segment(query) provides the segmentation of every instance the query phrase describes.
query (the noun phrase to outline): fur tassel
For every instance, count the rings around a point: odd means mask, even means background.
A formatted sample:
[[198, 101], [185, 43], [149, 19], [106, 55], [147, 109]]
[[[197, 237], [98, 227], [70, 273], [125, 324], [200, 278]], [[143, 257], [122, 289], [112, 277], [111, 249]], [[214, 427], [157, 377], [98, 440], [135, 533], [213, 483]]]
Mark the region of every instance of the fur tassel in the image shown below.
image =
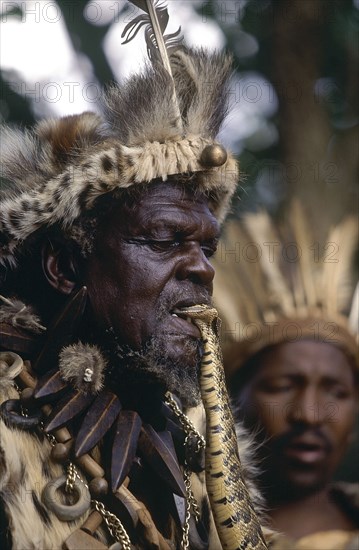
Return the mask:
[[76, 389], [81, 390], [85, 393], [98, 393], [103, 387], [105, 370], [107, 365], [107, 361], [103, 356], [99, 348], [93, 345], [85, 344], [79, 342], [76, 344], [70, 345], [62, 349], [59, 359], [59, 368], [62, 378], [66, 381], [71, 383]]
[[21, 301], [14, 298], [10, 299], [4, 297], [0, 295], [0, 302], [3, 302], [0, 308], [0, 323], [7, 323], [18, 328], [24, 329], [36, 334], [46, 331], [46, 327], [42, 326], [39, 317], [34, 312], [31, 306], [27, 306]]

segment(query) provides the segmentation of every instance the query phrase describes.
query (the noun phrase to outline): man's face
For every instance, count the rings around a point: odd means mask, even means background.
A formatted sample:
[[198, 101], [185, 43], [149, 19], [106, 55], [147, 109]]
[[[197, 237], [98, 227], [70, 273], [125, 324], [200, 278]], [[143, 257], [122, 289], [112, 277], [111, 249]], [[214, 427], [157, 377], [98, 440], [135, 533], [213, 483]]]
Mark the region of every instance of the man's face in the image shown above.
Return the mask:
[[267, 470], [266, 480], [274, 487], [274, 491], [287, 493], [281, 496], [296, 496], [325, 486], [332, 476], [340, 462], [348, 446], [352, 432], [357, 404], [357, 397], [352, 369], [344, 353], [339, 349], [329, 344], [303, 340], [299, 342], [280, 344], [264, 355], [256, 373], [243, 392], [243, 413], [252, 424], [255, 418], [264, 429], [262, 435], [267, 439], [262, 453], [268, 456], [263, 467]]
[[[191, 322], [174, 315], [175, 309], [199, 303], [210, 303], [214, 271], [208, 259], [215, 251], [219, 232], [218, 223], [209, 208], [207, 200], [202, 196], [194, 198], [191, 192], [173, 184], [152, 184], [150, 192], [141, 195], [132, 209], [116, 206], [100, 229], [96, 239], [95, 252], [89, 259], [85, 282], [98, 325], [112, 334], [119, 349], [125, 350], [131, 349], [132, 356], [146, 348], [148, 355], [147, 366], [157, 378], [168, 377], [169, 364], [176, 363], [178, 372], [172, 383], [181, 384], [181, 378], [197, 376], [199, 331]], [[162, 360], [161, 375], [153, 363]]]

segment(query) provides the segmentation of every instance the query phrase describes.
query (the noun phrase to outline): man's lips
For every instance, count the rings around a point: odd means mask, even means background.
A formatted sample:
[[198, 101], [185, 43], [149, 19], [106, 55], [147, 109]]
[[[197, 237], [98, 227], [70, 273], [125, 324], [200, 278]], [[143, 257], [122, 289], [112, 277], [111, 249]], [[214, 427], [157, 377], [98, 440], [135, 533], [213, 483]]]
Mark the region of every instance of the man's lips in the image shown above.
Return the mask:
[[181, 314], [181, 309], [194, 305], [193, 301], [190, 303], [186, 301], [178, 304], [173, 308], [171, 312], [171, 317], [167, 329], [168, 332], [173, 333], [183, 334], [195, 338], [201, 338], [201, 333], [199, 329], [185, 313]]
[[329, 446], [320, 439], [309, 435], [300, 437], [296, 437], [287, 442], [283, 450], [285, 455], [296, 462], [310, 465], [310, 463], [314, 465], [323, 461], [330, 451]]
[[166, 331], [170, 333], [175, 333], [188, 336], [195, 338], [201, 338], [201, 333], [197, 326], [192, 323], [191, 320], [186, 317], [180, 317], [176, 314], [172, 313], [169, 321], [166, 327]]

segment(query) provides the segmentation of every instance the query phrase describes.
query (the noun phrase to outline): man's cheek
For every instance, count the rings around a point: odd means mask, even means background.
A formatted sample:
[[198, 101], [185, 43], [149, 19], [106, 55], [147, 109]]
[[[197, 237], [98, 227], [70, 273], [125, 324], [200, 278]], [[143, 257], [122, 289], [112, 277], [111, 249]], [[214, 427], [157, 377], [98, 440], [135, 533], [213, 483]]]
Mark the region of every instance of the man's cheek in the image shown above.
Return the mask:
[[256, 416], [268, 431], [272, 432], [276, 430], [279, 426], [283, 424], [284, 417], [283, 412], [283, 408], [281, 405], [280, 401], [273, 399], [269, 399], [265, 397], [252, 403], [252, 414]]

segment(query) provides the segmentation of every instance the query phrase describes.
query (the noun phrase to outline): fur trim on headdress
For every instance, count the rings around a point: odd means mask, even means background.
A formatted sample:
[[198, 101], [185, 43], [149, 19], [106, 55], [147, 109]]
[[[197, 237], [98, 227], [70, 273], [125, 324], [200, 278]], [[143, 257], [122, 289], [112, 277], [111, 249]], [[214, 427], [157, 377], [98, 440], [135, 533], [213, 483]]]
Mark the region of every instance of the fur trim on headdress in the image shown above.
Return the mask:
[[[265, 347], [287, 341], [291, 342], [305, 338], [338, 346], [359, 364], [357, 341], [358, 335], [358, 303], [353, 299], [355, 284], [353, 267], [354, 256], [358, 246], [359, 229], [357, 219], [353, 216], [348, 216], [327, 233], [326, 242], [322, 244], [323, 256], [317, 257], [312, 249], [314, 241], [301, 202], [293, 200], [286, 225], [275, 224], [267, 212], [248, 213], [240, 220], [229, 222], [214, 261], [216, 272], [214, 299], [222, 319], [222, 339], [227, 375], [229, 376], [248, 359]], [[335, 256], [327, 254], [333, 250], [335, 244]]]
[[124, 86], [111, 88], [103, 99], [104, 117], [89, 113], [40, 122], [32, 132], [4, 128], [1, 141], [2, 185], [0, 212], [0, 262], [16, 266], [16, 250], [37, 229], [57, 224], [67, 231], [83, 213], [94, 208], [96, 199], [102, 195], [160, 178], [165, 181], [169, 175], [199, 173], [198, 188], [209, 195], [214, 202], [216, 216], [222, 222], [237, 184], [238, 171], [235, 159], [219, 145], [220, 153], [218, 163], [207, 154], [216, 143], [214, 139], [226, 113], [231, 59], [227, 56], [218, 54], [208, 55], [201, 50], [193, 51], [182, 49], [171, 55], [171, 61], [177, 96], [179, 100], [184, 132], [180, 135], [174, 124], [173, 104], [170, 99], [173, 90], [171, 79], [161, 66], [148, 67], [143, 74], [131, 77]]
[[104, 374], [107, 364], [106, 360], [103, 356], [99, 348], [93, 345], [78, 343], [63, 348], [59, 357], [59, 368], [62, 378], [66, 381], [71, 383], [76, 389], [81, 390], [85, 393], [97, 393], [103, 388]]

